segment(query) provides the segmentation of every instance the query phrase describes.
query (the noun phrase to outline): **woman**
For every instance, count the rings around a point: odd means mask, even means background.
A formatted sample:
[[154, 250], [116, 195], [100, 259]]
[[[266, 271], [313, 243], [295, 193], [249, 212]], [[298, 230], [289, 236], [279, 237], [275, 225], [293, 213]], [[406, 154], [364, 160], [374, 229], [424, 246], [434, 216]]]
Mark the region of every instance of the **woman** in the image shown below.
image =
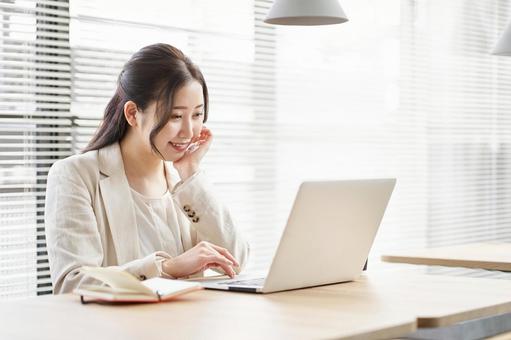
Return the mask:
[[[48, 175], [45, 215], [47, 243], [54, 293], [70, 292], [79, 285], [93, 281], [79, 272], [81, 266], [114, 266], [127, 271], [141, 279], [155, 277], [180, 278], [199, 274], [207, 268], [213, 268], [232, 277], [239, 272], [247, 260], [249, 248], [234, 225], [228, 211], [216, 199], [199, 166], [212, 141], [212, 132], [203, 125], [208, 116], [208, 93], [205, 81], [199, 69], [179, 50], [167, 44], [156, 44], [143, 48], [132, 56], [119, 75], [117, 90], [107, 106], [102, 124], [83, 153], [55, 162]], [[171, 175], [171, 170], [179, 174], [179, 182]]]

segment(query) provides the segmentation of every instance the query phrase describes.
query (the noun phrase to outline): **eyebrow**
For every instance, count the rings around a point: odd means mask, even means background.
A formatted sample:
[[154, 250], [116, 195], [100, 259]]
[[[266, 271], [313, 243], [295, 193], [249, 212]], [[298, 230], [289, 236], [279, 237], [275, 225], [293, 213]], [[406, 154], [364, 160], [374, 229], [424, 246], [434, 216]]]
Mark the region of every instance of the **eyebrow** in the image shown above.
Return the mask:
[[[184, 106], [175, 106], [171, 109], [188, 109], [188, 107]], [[203, 104], [201, 104], [197, 106], [194, 108], [199, 108], [203, 106]]]

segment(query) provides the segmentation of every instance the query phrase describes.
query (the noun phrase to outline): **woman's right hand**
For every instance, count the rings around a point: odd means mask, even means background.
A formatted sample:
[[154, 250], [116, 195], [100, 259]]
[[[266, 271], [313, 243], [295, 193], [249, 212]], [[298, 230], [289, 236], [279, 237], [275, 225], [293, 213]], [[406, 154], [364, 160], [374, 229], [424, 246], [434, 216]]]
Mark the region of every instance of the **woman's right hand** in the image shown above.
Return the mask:
[[233, 278], [235, 274], [233, 267], [239, 267], [238, 263], [227, 249], [215, 245], [206, 241], [202, 241], [192, 248], [180, 255], [164, 261], [162, 265], [162, 270], [167, 274], [175, 278], [184, 278], [213, 267], [220, 268], [230, 277]]

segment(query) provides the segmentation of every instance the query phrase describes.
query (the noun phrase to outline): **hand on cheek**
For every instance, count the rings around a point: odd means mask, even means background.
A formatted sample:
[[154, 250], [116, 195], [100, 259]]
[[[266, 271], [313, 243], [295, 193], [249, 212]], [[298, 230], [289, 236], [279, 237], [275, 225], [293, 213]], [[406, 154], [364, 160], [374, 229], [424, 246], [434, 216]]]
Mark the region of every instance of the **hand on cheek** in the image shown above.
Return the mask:
[[[210, 142], [212, 136], [210, 130], [205, 127], [203, 127], [198, 136], [193, 138], [191, 143], [187, 150], [187, 153], [192, 153], [194, 152], [202, 146], [200, 145], [204, 145], [203, 147], [204, 149], [205, 144]], [[208, 147], [209, 149], [209, 144]]]
[[181, 178], [183, 180], [189, 177], [198, 170], [200, 162], [204, 156], [207, 152], [212, 142], [213, 137], [211, 131], [207, 128], [204, 125], [198, 136], [193, 138], [192, 142], [184, 154], [183, 157], [178, 160], [173, 162], [174, 166], [179, 173]]

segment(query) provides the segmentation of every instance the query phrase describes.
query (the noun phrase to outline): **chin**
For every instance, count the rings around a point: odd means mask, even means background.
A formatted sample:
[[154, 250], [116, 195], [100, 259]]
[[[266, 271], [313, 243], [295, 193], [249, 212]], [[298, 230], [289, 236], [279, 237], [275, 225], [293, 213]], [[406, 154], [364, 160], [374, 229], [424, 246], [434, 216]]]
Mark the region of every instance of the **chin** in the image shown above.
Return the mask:
[[163, 156], [165, 161], [169, 161], [172, 162], [177, 161], [183, 157], [185, 153], [183, 152], [179, 153], [170, 151], [172, 152], [166, 151], [168, 152], [162, 153]]
[[169, 152], [163, 152], [162, 151], [161, 156], [163, 156], [163, 160], [169, 162], [167, 161], [173, 162], [179, 160], [182, 156], [182, 155], [167, 153]]
[[172, 155], [174, 156], [166, 157], [165, 156], [165, 161], [166, 161], [174, 162], [179, 160], [183, 157], [180, 155]]
[[177, 150], [173, 150], [173, 149], [170, 145], [166, 145], [164, 146], [157, 146], [157, 150], [159, 150], [159, 155], [157, 152], [156, 154], [159, 158], [163, 158], [164, 161], [168, 161], [172, 162], [176, 161], [180, 159], [184, 156], [185, 152], [178, 152]]

